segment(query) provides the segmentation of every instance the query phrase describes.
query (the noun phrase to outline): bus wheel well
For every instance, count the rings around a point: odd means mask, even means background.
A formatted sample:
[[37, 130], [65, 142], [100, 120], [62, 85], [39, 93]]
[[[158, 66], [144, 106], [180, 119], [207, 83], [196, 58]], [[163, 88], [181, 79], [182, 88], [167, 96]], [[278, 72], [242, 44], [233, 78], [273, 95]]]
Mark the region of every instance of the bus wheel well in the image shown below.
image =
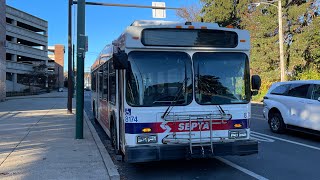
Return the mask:
[[95, 101], [93, 101], [92, 108], [93, 118], [95, 123], [99, 122], [98, 121], [97, 119], [96, 112]]

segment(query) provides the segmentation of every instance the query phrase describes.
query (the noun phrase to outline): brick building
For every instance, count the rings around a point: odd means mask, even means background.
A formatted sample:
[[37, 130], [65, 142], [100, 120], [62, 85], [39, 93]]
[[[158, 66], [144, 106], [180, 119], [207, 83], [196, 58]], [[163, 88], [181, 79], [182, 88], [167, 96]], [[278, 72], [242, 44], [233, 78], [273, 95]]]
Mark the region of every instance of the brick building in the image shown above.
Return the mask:
[[65, 50], [64, 45], [56, 45], [54, 46], [49, 46], [48, 49], [49, 52], [48, 57], [49, 57], [48, 64], [48, 72], [56, 75], [56, 87], [63, 87], [64, 83], [64, 58]]

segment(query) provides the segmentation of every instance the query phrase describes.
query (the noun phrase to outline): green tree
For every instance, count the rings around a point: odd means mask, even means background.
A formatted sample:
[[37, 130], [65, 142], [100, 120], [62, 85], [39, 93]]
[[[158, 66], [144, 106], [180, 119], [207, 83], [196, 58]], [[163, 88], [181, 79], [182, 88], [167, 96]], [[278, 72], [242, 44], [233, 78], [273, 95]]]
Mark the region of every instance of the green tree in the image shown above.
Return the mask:
[[[201, 16], [205, 22], [214, 22], [222, 26], [232, 25], [237, 28], [249, 30], [251, 38], [251, 51], [250, 56], [251, 70], [253, 74], [259, 74], [262, 79], [262, 90], [259, 98], [261, 98], [273, 82], [280, 81], [279, 50], [278, 17], [278, 9], [273, 6], [262, 4], [259, 6], [255, 6], [251, 3], [259, 1], [249, 0], [199, 0], [202, 6], [199, 16]], [[286, 65], [286, 71], [290, 80], [299, 79], [320, 79], [320, 18], [320, 0], [282, 0], [284, 39], [284, 45]]]

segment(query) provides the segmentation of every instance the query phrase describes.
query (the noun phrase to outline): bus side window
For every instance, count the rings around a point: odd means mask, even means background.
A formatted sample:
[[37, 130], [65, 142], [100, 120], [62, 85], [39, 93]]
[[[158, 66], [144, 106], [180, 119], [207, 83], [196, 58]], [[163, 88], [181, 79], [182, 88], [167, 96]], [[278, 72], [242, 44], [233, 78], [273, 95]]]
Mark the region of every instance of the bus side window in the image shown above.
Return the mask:
[[103, 70], [101, 66], [98, 71], [98, 83], [99, 87], [98, 94], [99, 92], [99, 97], [102, 98], [103, 86]]
[[107, 99], [108, 97], [108, 63], [107, 63], [103, 65], [103, 99]]
[[110, 103], [114, 104], [115, 106], [116, 102], [116, 74], [113, 64], [112, 59], [109, 63], [109, 99]]
[[94, 91], [95, 93], [96, 89], [96, 74], [98, 73], [94, 72], [93, 71], [91, 78], [91, 87], [92, 91]]

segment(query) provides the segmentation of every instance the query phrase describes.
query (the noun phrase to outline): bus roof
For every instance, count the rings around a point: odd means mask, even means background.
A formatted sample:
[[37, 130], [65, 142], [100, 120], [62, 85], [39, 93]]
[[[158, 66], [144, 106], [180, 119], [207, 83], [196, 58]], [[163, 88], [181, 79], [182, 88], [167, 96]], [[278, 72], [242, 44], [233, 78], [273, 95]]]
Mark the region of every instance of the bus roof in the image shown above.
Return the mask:
[[217, 28], [220, 26], [216, 23], [212, 23], [196, 22], [184, 22], [172, 21], [154, 20], [136, 20], [130, 25], [133, 26], [145, 26], [143, 27], [150, 26], [171, 26], [175, 27], [178, 26], [182, 26], [186, 25], [191, 24], [194, 26], [204, 27], [204, 26], [208, 28]]
[[[129, 26], [127, 28], [117, 39], [113, 41], [111, 45], [107, 45], [101, 52], [94, 63], [91, 68], [93, 70], [97, 68], [109, 59], [112, 58], [113, 49], [114, 45], [122, 50], [131, 49], [142, 49], [140, 48], [149, 49], [166, 49], [170, 48], [171, 49], [208, 50], [213, 50], [234, 51], [250, 51], [250, 36], [248, 30], [235, 29], [231, 28], [221, 27], [216, 23], [194, 22], [180, 22], [174, 21], [152, 20], [136, 20]], [[150, 29], [186, 29], [202, 30], [200, 29], [214, 30], [228, 32], [233, 32], [237, 34], [238, 38], [237, 45], [231, 48], [227, 48], [223, 47], [219, 48], [207, 47], [193, 47], [191, 46], [187, 47], [179, 46], [181, 47], [167, 46], [150, 46], [142, 44], [142, 31], [149, 28]], [[170, 38], [174, 41], [179, 40], [178, 38]]]

